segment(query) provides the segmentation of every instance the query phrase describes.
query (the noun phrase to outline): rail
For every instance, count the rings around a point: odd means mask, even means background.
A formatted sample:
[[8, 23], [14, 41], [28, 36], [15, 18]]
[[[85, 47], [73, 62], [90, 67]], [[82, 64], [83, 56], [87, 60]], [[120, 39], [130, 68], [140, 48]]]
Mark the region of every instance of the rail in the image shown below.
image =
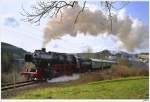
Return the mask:
[[34, 84], [38, 82], [34, 81], [25, 81], [23, 82], [18, 82], [14, 84], [10, 83], [11, 84], [3, 84], [1, 88], [1, 91], [4, 91], [10, 89], [21, 87], [28, 85]]

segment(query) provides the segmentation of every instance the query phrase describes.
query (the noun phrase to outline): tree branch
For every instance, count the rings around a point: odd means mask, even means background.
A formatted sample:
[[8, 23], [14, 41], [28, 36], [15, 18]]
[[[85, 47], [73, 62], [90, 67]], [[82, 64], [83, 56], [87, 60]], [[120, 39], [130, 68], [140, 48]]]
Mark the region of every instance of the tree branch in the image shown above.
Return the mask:
[[34, 6], [32, 7], [33, 11], [31, 13], [27, 12], [22, 6], [23, 13], [20, 14], [27, 17], [23, 20], [31, 23], [36, 23], [40, 22], [40, 20], [44, 17], [42, 16], [46, 15], [50, 14], [50, 17], [57, 16], [58, 14], [63, 8], [68, 7], [74, 7], [74, 5], [75, 5], [79, 2], [77, 1], [72, 1], [68, 2], [64, 1], [48, 1], [50, 2], [39, 1], [36, 6]]
[[[24, 20], [24, 21], [36, 24], [37, 23], [39, 23], [39, 25], [42, 18], [47, 16], [49, 15], [51, 17], [57, 16], [60, 12], [61, 16], [61, 21], [62, 19], [62, 10], [65, 8], [71, 7], [72, 8], [79, 3], [77, 2], [79, 1], [52, 1], [48, 0], [50, 1], [43, 1], [45, 0], [37, 2], [37, 4], [32, 6], [31, 9], [32, 7], [32, 12], [27, 12], [22, 6], [23, 13], [20, 14], [26, 17]], [[104, 6], [108, 13], [108, 17], [110, 22], [110, 29], [112, 32], [112, 24], [113, 26], [112, 17], [112, 9], [118, 10], [123, 8], [126, 4], [128, 4], [128, 2], [126, 3], [124, 2], [120, 2], [120, 5], [123, 4], [122, 7], [118, 8], [116, 8], [114, 4], [118, 2], [106, 1], [101, 1], [100, 0], [101, 4], [105, 4], [101, 6]], [[85, 0], [83, 4], [82, 8], [78, 13], [75, 19], [74, 24], [76, 24], [79, 17], [82, 12], [84, 11], [86, 3], [86, 0]]]
[[85, 0], [82, 8], [78, 13], [74, 22], [74, 25], [76, 23], [81, 12], [83, 12], [86, 4], [86, 2]]

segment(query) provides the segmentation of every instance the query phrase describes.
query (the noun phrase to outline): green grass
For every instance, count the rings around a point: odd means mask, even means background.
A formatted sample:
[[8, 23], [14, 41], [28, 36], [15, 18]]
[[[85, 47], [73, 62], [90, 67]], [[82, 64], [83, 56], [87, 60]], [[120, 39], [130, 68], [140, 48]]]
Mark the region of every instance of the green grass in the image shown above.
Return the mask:
[[149, 83], [148, 77], [129, 77], [131, 78], [126, 78], [117, 80], [107, 81], [99, 81], [86, 84], [67, 86], [56, 87], [52, 87], [36, 89], [26, 92], [22, 93], [22, 94], [15, 97], [13, 98], [16, 99], [148, 99], [149, 87], [148, 83]]

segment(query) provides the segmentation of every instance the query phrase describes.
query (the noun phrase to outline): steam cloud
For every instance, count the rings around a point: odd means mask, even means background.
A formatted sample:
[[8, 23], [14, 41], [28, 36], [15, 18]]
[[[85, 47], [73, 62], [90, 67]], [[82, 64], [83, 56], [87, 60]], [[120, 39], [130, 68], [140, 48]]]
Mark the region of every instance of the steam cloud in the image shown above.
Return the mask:
[[113, 15], [112, 20], [112, 24], [113, 24], [112, 28], [112, 32], [110, 28], [110, 23], [107, 16], [102, 12], [100, 11], [90, 11], [89, 9], [85, 9], [84, 12], [80, 13], [80, 14], [76, 23], [74, 24], [76, 17], [81, 9], [81, 8], [82, 7], [78, 6], [74, 8], [68, 8], [64, 9], [62, 19], [62, 21], [60, 16], [56, 18], [51, 19], [48, 23], [44, 33], [44, 39], [43, 46], [45, 47], [47, 43], [51, 41], [53, 39], [58, 39], [65, 35], [69, 34], [70, 35], [74, 37], [81, 33], [88, 34], [95, 36], [98, 36], [96, 35], [107, 33], [108, 36], [110, 34], [116, 36], [119, 40], [119, 46], [128, 50], [129, 51], [134, 51], [135, 48], [147, 47], [148, 45], [148, 30], [144, 24], [140, 21], [136, 19], [134, 19], [130, 17], [125, 14], [121, 14]]
[[65, 82], [73, 80], [75, 80], [79, 79], [80, 75], [78, 74], [74, 74], [71, 76], [61, 76], [56, 78], [50, 79], [52, 80], [47, 80], [48, 83], [54, 83], [61, 82]]

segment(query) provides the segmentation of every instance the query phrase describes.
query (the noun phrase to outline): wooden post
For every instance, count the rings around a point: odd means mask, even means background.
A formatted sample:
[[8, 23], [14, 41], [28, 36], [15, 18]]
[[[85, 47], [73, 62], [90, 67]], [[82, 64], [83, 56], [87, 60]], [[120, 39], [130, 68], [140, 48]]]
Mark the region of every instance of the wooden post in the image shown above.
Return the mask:
[[15, 71], [13, 75], [13, 77], [14, 87], [15, 89], [15, 82], [16, 84], [15, 79]]

